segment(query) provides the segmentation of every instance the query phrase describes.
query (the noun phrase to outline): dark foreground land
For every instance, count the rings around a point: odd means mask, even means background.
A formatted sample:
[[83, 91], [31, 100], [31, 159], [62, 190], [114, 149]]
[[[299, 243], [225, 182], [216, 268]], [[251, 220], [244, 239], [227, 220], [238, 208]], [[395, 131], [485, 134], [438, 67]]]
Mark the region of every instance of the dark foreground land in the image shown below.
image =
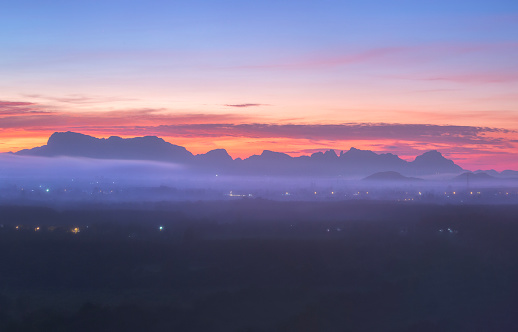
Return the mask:
[[275, 202], [257, 199], [245, 199], [236, 201], [104, 206], [80, 206], [56, 209], [41, 207], [0, 206], [0, 331], [516, 331], [518, 326], [518, 206], [469, 206], [425, 205], [360, 201], [338, 202]]

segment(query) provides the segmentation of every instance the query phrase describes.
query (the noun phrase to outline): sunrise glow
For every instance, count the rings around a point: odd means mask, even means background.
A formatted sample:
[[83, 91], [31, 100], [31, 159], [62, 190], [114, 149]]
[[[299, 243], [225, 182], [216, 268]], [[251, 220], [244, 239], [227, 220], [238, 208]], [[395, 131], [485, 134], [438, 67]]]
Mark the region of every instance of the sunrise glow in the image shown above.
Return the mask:
[[518, 169], [518, 18], [518, 5], [511, 1], [486, 2], [446, 1], [420, 3], [375, 1], [370, 3], [337, 1], [261, 2], [224, 1], [220, 2], [156, 2], [153, 6], [144, 1], [64, 2], [58, 5], [37, 1], [18, 1], [2, 6], [1, 21], [2, 50], [0, 84], [0, 153], [44, 145], [52, 132], [69, 130], [99, 137], [157, 135], [196, 154], [223, 147], [231, 156], [244, 158], [267, 149], [296, 156], [329, 149], [346, 150], [352, 147], [396, 154], [408, 160], [428, 150], [437, 149], [466, 169]]

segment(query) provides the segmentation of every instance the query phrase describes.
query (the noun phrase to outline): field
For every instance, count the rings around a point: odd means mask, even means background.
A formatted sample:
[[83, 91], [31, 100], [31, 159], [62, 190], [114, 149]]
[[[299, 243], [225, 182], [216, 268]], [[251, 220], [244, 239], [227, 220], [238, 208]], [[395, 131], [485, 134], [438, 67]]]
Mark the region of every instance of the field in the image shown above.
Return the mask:
[[0, 331], [386, 331], [512, 331], [518, 323], [518, 206], [408, 204], [378, 201], [280, 202], [258, 199], [244, 199], [232, 201], [156, 203], [105, 205], [78, 205], [58, 209], [45, 207], [0, 206]]

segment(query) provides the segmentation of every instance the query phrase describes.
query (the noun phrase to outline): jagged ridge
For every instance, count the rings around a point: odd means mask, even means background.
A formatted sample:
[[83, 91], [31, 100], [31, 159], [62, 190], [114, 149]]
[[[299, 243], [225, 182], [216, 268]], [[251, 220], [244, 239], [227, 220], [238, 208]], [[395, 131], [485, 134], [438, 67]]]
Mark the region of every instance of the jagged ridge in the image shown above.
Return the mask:
[[160, 138], [152, 136], [129, 138], [125, 139], [115, 136], [105, 139], [72, 132], [56, 132], [50, 136], [47, 144], [43, 146], [19, 151], [17, 155], [43, 156], [47, 157], [64, 156], [82, 157], [102, 159], [119, 159], [165, 161], [187, 164], [200, 171], [214, 171], [229, 174], [278, 175], [327, 175], [331, 176], [364, 175], [388, 171], [397, 172], [407, 176], [420, 175], [453, 173], [457, 174], [463, 171], [461, 167], [457, 165], [451, 160], [444, 158], [439, 151], [430, 151], [416, 157], [414, 161], [408, 162], [391, 153], [380, 154], [367, 150], [351, 149], [338, 155], [334, 150], [314, 153], [310, 156], [292, 157], [284, 153], [266, 150], [260, 155], [254, 155], [244, 159], [238, 158], [234, 160], [224, 149], [217, 149], [195, 156], [184, 147], [169, 143]]

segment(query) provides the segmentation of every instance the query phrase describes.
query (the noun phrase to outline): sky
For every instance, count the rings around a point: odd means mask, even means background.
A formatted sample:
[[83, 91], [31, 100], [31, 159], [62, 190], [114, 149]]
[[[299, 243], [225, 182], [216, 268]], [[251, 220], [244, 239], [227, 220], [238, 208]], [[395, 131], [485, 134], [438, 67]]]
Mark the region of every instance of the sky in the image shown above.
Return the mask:
[[100, 1], [19, 0], [0, 2], [0, 152], [15, 151], [45, 144], [51, 133], [58, 131], [74, 131], [98, 137], [157, 135], [196, 154], [223, 147], [235, 158], [259, 154], [266, 149], [298, 156], [329, 149], [346, 150], [354, 147], [382, 153], [391, 152], [409, 161], [429, 150], [438, 150], [466, 169], [518, 169], [518, 2], [514, 0], [356, 1], [191, 1]]

